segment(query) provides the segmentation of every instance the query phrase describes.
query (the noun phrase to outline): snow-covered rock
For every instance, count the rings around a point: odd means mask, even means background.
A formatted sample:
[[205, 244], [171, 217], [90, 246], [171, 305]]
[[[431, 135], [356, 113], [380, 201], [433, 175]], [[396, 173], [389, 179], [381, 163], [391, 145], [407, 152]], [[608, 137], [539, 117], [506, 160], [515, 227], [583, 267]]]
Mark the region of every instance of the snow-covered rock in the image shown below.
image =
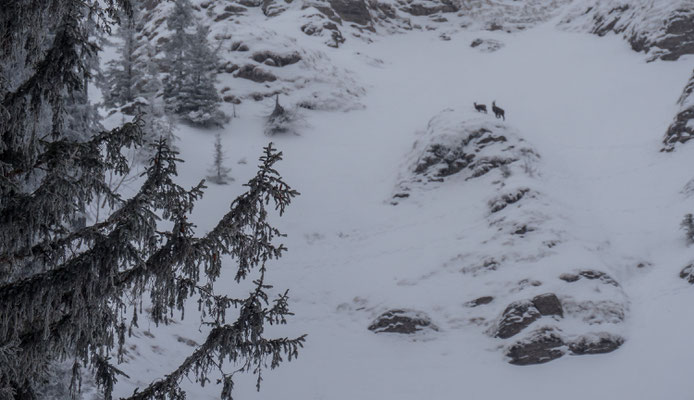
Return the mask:
[[568, 29], [587, 31], [602, 36], [608, 33], [615, 33], [624, 36], [629, 42], [635, 51], [642, 51], [649, 55], [650, 59], [676, 60], [685, 54], [694, 54], [694, 9], [690, 0], [592, 0], [576, 2], [568, 13], [559, 24]]
[[390, 333], [411, 334], [426, 330], [438, 331], [439, 329], [425, 313], [412, 310], [394, 309], [385, 312], [376, 318], [368, 328], [370, 330], [376, 333]]
[[677, 102], [680, 106], [680, 110], [675, 119], [668, 129], [663, 140], [664, 146], [662, 150], [670, 152], [674, 150], [677, 145], [687, 142], [694, 137], [694, 73], [685, 87], [681, 96]]

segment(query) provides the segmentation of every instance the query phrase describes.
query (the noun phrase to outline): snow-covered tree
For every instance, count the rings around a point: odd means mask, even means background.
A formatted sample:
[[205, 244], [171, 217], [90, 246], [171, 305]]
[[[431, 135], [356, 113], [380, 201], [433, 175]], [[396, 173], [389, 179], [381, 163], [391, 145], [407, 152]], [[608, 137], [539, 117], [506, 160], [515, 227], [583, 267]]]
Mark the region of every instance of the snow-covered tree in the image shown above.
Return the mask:
[[214, 156], [213, 166], [210, 168], [209, 173], [208, 180], [216, 184], [226, 184], [234, 180], [230, 175], [232, 169], [227, 167], [224, 164], [225, 157], [220, 133], [217, 133], [215, 137]]
[[139, 95], [138, 85], [142, 85], [144, 77], [143, 64], [140, 58], [140, 52], [143, 44], [138, 35], [140, 20], [138, 7], [133, 7], [132, 13], [122, 14], [116, 36], [120, 42], [117, 49], [118, 57], [108, 62], [103, 81], [104, 105], [108, 108], [119, 107], [133, 102]]
[[296, 125], [298, 118], [298, 116], [295, 110], [289, 110], [280, 105], [279, 98], [279, 94], [276, 97], [275, 105], [271, 114], [267, 116], [265, 127], [265, 134], [271, 136], [278, 134], [291, 133], [296, 133]]
[[[168, 28], [172, 31], [172, 35], [167, 43], [165, 48], [168, 65], [168, 74], [164, 86], [164, 98], [168, 110], [173, 113], [179, 115], [181, 119], [192, 124], [203, 126], [220, 126], [228, 119], [219, 108], [221, 99], [214, 85], [216, 76], [217, 56], [211, 48], [208, 39], [209, 29], [201, 24], [195, 24], [192, 14], [192, 6], [188, 0], [177, 0], [174, 9], [167, 20]], [[194, 26], [196, 27], [194, 34], [187, 31]]]
[[[130, 10], [129, 0], [13, 0], [0, 11], [0, 145], [0, 399], [35, 399], [52, 362], [71, 362], [73, 382], [78, 382], [82, 368], [89, 367], [106, 400], [111, 398], [121, 372], [114, 363], [122, 360], [130, 330], [138, 325], [143, 297], [148, 297], [147, 317], [156, 325], [169, 323], [173, 311], [183, 312], [188, 297], [199, 297], [204, 321], [211, 329], [206, 340], [180, 364], [156, 381], [134, 393], [129, 399], [182, 399], [186, 396], [178, 384], [186, 377], [204, 384], [209, 381], [212, 370], [221, 370], [222, 399], [231, 399], [232, 376], [224, 368], [224, 362], [260, 374], [268, 359], [272, 369], [286, 356], [292, 360], [305, 339], [267, 339], [264, 334], [265, 324], [284, 323], [289, 312], [286, 293], [269, 300], [265, 263], [281, 256], [286, 248], [275, 242], [281, 233], [267, 222], [269, 207], [274, 206], [281, 214], [296, 194], [280, 177], [274, 166], [282, 157], [270, 144], [262, 155], [257, 175], [247, 183], [247, 191], [231, 203], [231, 209], [207, 235], [195, 236], [189, 216], [204, 187], [201, 183], [187, 190], [174, 181], [180, 159], [163, 138], [154, 145], [153, 156], [145, 170], [141, 188], [128, 199], [111, 190], [105, 179], [107, 173], [128, 174], [129, 162], [121, 150], [142, 144], [143, 119], [138, 118], [110, 131], [101, 131], [86, 140], [74, 140], [66, 127], [66, 97], [83, 89], [88, 69], [85, 62], [96, 49], [84, 28], [87, 20], [97, 21], [102, 30], [110, 27], [111, 17]], [[244, 289], [241, 296], [215, 294], [213, 284], [220, 274], [223, 262], [237, 261], [236, 281], [255, 275], [250, 293]], [[115, 211], [99, 222], [79, 229], [70, 228], [70, 223], [97, 195], [106, 199]]]
[[681, 224], [681, 228], [685, 231], [686, 238], [688, 244], [694, 244], [694, 216], [691, 214], [686, 214]]

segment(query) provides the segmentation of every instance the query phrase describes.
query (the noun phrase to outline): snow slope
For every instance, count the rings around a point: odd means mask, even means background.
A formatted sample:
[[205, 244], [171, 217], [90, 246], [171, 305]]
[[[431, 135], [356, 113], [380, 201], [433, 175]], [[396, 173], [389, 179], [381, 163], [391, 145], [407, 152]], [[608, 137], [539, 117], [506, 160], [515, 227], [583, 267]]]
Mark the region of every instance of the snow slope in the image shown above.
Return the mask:
[[[373, 43], [351, 39], [335, 50], [293, 28], [281, 31], [303, 48], [324, 52], [327, 61], [347, 71], [365, 91], [360, 96], [361, 108], [350, 112], [303, 110], [306, 125], [299, 136], [263, 137], [262, 117], [271, 111], [272, 99], [236, 105], [238, 115], [222, 133], [237, 184], [250, 178], [262, 146], [272, 139], [286, 156], [279, 168], [285, 179], [303, 194], [277, 223], [287, 235], [288, 255], [271, 265], [270, 279], [279, 291], [289, 287], [295, 318], [275, 332], [280, 335], [310, 334], [299, 359], [265, 375], [261, 392], [256, 394], [252, 376], [239, 376], [235, 394], [241, 399], [496, 399], [508, 397], [542, 399], [685, 399], [690, 398], [689, 369], [692, 352], [689, 348], [694, 290], [676, 275], [692, 257], [678, 228], [683, 215], [692, 210], [680, 191], [692, 176], [686, 167], [693, 154], [687, 146], [674, 153], [659, 153], [661, 137], [679, 107], [675, 102], [691, 72], [691, 56], [674, 63], [659, 61], [647, 63], [616, 36], [600, 37], [560, 31], [551, 23], [514, 34], [452, 30], [447, 41], [436, 31], [414, 31], [403, 35], [374, 36]], [[546, 364], [523, 367], [507, 364], [504, 353], [513, 340], [496, 339], [489, 333], [508, 303], [555, 291], [566, 306], [571, 298], [606, 299], [622, 304], [626, 313], [622, 323], [593, 325], [582, 320], [544, 318], [570, 336], [594, 330], [612, 330], [627, 339], [617, 351], [605, 355], [566, 356]], [[541, 156], [528, 164], [514, 163], [507, 181], [499, 168], [475, 180], [459, 174], [425, 187], [408, 183], [410, 197], [394, 200], [423, 142], [450, 127], [454, 135], [461, 123], [511, 131]], [[179, 324], [146, 332], [145, 324], [132, 341], [132, 362], [121, 366], [132, 378], [122, 380], [118, 394], [124, 395], [167, 371], [205, 337], [193, 313]], [[207, 175], [215, 133], [183, 127], [178, 132], [183, 159], [181, 181], [188, 185]], [[440, 329], [417, 335], [375, 334], [366, 329], [379, 314], [394, 307], [424, 311]], [[211, 187], [193, 216], [201, 232], [211, 227], [242, 187]], [[619, 282], [619, 291], [592, 285], [580, 290], [558, 279], [560, 274], [584, 269], [602, 270]], [[489, 210], [489, 201], [508, 188], [527, 186], [538, 194], [502, 211], [501, 232]], [[473, 111], [473, 101], [490, 104], [493, 99], [506, 109], [506, 123]], [[221, 389], [212, 383], [203, 388], [187, 383], [190, 399], [216, 399]], [[479, 36], [505, 44], [499, 51], [483, 54], [469, 44]], [[505, 222], [532, 222], [539, 229], [520, 236], [508, 233]], [[500, 260], [497, 270], [477, 273], [464, 269], [492, 256]], [[295, 105], [305, 99], [302, 91], [286, 91], [279, 100]], [[483, 295], [496, 298], [488, 305], [470, 308], [467, 302]], [[234, 88], [239, 79], [225, 74], [219, 85]], [[230, 290], [237, 288], [230, 273], [226, 278]], [[557, 240], [556, 247], [542, 247], [547, 240]]]

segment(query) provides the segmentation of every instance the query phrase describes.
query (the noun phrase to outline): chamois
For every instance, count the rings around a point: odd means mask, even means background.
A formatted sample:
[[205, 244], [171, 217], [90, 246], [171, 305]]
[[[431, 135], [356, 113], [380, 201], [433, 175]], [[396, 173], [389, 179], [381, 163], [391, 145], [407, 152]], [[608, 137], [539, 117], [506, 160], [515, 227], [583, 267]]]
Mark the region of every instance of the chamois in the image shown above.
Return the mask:
[[475, 101], [474, 104], [474, 106], [476, 110], [476, 111], [481, 112], [485, 112], [483, 113], [487, 114], [487, 109], [486, 105], [482, 104], [478, 105]]
[[504, 122], [505, 120], [505, 111], [499, 107], [496, 106], [495, 101], [493, 101], [492, 105], [492, 109], [494, 113], [496, 118], [503, 118]]

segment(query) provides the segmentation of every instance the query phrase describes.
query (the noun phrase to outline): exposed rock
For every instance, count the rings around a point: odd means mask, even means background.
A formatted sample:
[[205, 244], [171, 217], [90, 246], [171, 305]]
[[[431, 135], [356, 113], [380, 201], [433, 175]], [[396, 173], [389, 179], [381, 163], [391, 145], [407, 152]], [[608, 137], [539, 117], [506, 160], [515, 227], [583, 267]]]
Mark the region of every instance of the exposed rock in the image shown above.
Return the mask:
[[532, 302], [528, 300], [524, 300], [511, 303], [502, 314], [501, 318], [494, 336], [503, 339], [509, 338], [520, 332], [542, 316]]
[[438, 331], [438, 327], [434, 325], [428, 316], [424, 313], [412, 310], [394, 309], [386, 312], [382, 314], [372, 322], [368, 329], [376, 333], [389, 333], [412, 334], [427, 329]]
[[550, 316], [554, 315], [558, 316], [563, 317], [563, 311], [561, 303], [555, 294], [551, 293], [546, 293], [548, 294], [539, 295], [533, 298], [532, 302], [536, 309], [544, 316]]
[[524, 225], [517, 226], [515, 230], [512, 233], [516, 235], [524, 235], [530, 232], [536, 231], [535, 230], [535, 228], [527, 226], [528, 225], [522, 224]]
[[501, 211], [509, 205], [514, 204], [521, 200], [531, 189], [525, 188], [520, 188], [513, 191], [504, 194], [492, 200], [488, 203], [491, 213], [495, 213]]
[[364, 0], [328, 0], [333, 9], [344, 21], [351, 22], [361, 25], [368, 25], [371, 21], [371, 16], [368, 8]]
[[218, 67], [218, 72], [223, 73], [232, 73], [236, 71], [240, 68], [238, 64], [228, 61], [220, 65], [219, 69]]
[[245, 44], [243, 42], [237, 41], [235, 42], [233, 42], [231, 47], [231, 51], [235, 51], [244, 52], [249, 51], [249, 47]]
[[683, 268], [681, 272], [680, 273], [680, 278], [687, 280], [688, 283], [693, 284], [694, 284], [694, 263], [692, 263]]
[[483, 52], [488, 53], [494, 52], [504, 47], [504, 43], [497, 40], [491, 39], [483, 39], [479, 38], [471, 41], [470, 47], [475, 48]]
[[674, 150], [676, 145], [684, 143], [694, 138], [694, 73], [686, 85], [678, 102], [682, 108], [668, 129], [663, 140], [664, 146], [662, 150], [669, 152]]
[[326, 21], [311, 21], [301, 27], [302, 32], [310, 36], [322, 36], [329, 32], [330, 39], [325, 43], [331, 47], [338, 48], [340, 44], [344, 43], [345, 39], [335, 23]]
[[258, 83], [268, 82], [272, 82], [278, 79], [273, 75], [273, 74], [257, 66], [247, 64], [240, 68], [234, 76], [238, 78], [242, 78], [251, 80]]
[[238, 3], [247, 7], [257, 7], [262, 5], [263, 4], [263, 0], [237, 0]]
[[241, 100], [236, 97], [237, 96], [231, 95], [224, 95], [223, 97], [223, 101], [228, 103], [237, 104], [235, 105], [241, 104]]
[[677, 60], [683, 55], [694, 54], [694, 11], [689, 0], [677, 0], [659, 1], [658, 7], [646, 6], [643, 2], [636, 4], [622, 0], [594, 0], [590, 3], [579, 3], [566, 15], [560, 24], [570, 26], [578, 26], [602, 37], [611, 32], [622, 35], [631, 45], [632, 49], [639, 52], [643, 51], [651, 55], [651, 60], [659, 58], [665, 60]]
[[528, 337], [519, 341], [507, 348], [506, 355], [510, 358], [509, 363], [516, 365], [532, 365], [545, 363], [561, 357], [566, 353], [566, 346], [562, 338], [556, 330], [552, 328], [545, 327], [535, 331]]
[[264, 14], [268, 17], [273, 17], [278, 15], [285, 11], [287, 7], [283, 4], [276, 0], [263, 0], [262, 7], [261, 7]]
[[[467, 136], [460, 139], [456, 147], [450, 147], [439, 144], [432, 144], [426, 151], [426, 155], [420, 160], [415, 168], [415, 173], [420, 174], [425, 174], [433, 167], [437, 167], [436, 177], [446, 177], [457, 173], [466, 168], [473, 170], [472, 177], [478, 177], [484, 175], [492, 169], [508, 164], [516, 160], [512, 158], [504, 158], [495, 156], [476, 159], [477, 150], [485, 147], [491, 142], [506, 142], [507, 139], [503, 136], [494, 135], [489, 129], [481, 128], [472, 132]], [[471, 145], [471, 149], [466, 149], [467, 145]]]
[[480, 272], [484, 272], [493, 271], [497, 270], [500, 264], [497, 260], [492, 257], [485, 259], [480, 264], [476, 264], [471, 266], [467, 266], [462, 268], [461, 272], [466, 273], [471, 273], [475, 275]]
[[559, 278], [560, 279], [570, 283], [575, 282], [582, 278], [590, 280], [598, 280], [603, 283], [618, 287], [620, 286], [618, 282], [614, 280], [611, 276], [601, 271], [591, 270], [582, 270], [576, 274], [570, 273], [565, 273], [560, 275]]
[[601, 332], [582, 336], [568, 344], [572, 355], [602, 354], [611, 352], [619, 348], [624, 343], [624, 339], [622, 337], [605, 332]]
[[[294, 64], [298, 62], [302, 59], [300, 54], [295, 52], [287, 54], [279, 54], [269, 51], [264, 51], [262, 52], [257, 52], [252, 55], [252, 59], [257, 62], [272, 66], [281, 67]], [[271, 61], [270, 65], [267, 61]]]
[[410, 14], [416, 16], [426, 16], [438, 13], [450, 13], [459, 11], [459, 7], [453, 0], [401, 0], [398, 2], [402, 5], [401, 9]]
[[485, 305], [490, 303], [495, 299], [491, 296], [483, 296], [468, 302], [465, 304], [469, 307], [476, 307], [481, 305]]

